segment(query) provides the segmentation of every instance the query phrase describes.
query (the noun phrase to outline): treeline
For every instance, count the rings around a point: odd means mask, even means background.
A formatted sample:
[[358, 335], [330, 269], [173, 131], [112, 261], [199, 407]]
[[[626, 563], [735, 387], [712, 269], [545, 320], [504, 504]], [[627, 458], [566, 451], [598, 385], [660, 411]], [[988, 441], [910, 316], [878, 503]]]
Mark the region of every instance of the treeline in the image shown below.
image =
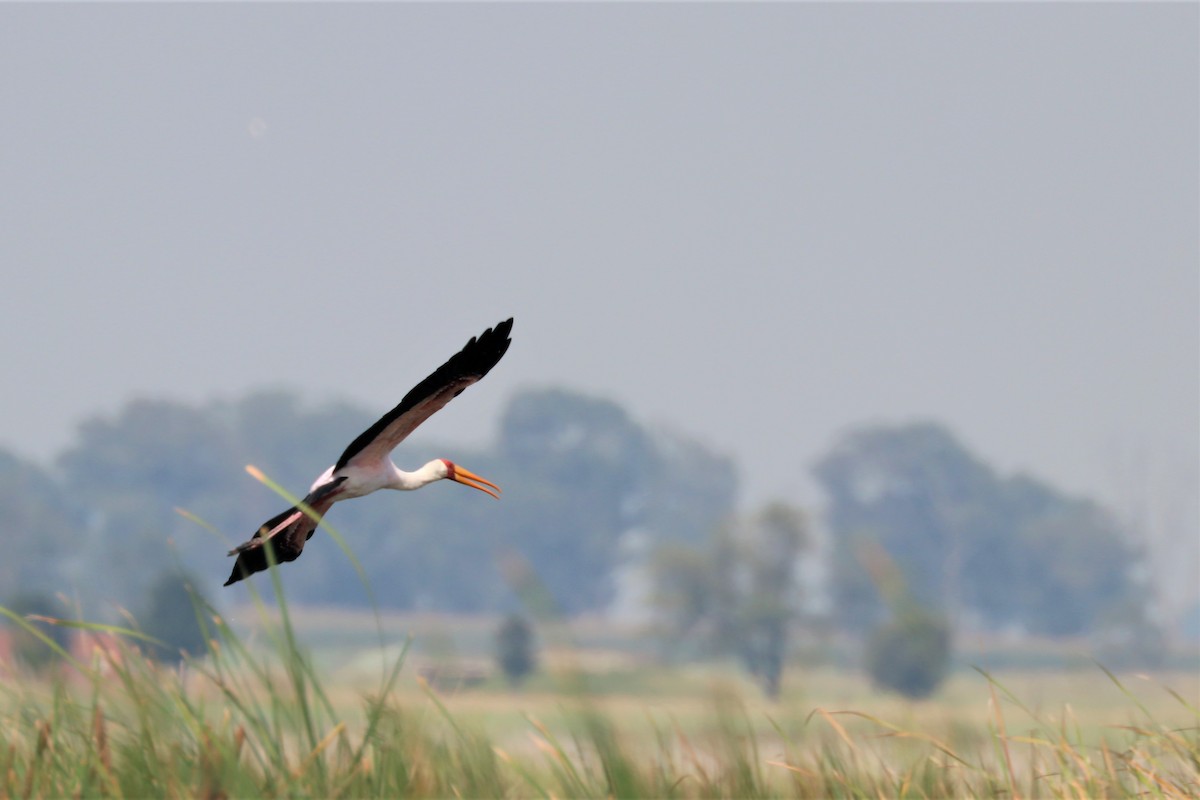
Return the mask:
[[[413, 468], [434, 457], [447, 457], [499, 483], [505, 489], [502, 503], [446, 482], [400, 497], [387, 491], [336, 506], [328, 518], [344, 535], [368, 571], [376, 597], [383, 606], [467, 611], [494, 610], [517, 602], [499, 564], [515, 556], [530, 566], [563, 614], [603, 608], [613, 599], [615, 572], [623, 557], [622, 539], [633, 534], [656, 541], [699, 540], [734, 510], [737, 477], [731, 460], [678, 435], [645, 429], [614, 403], [558, 389], [525, 391], [513, 397], [502, 417], [495, 443], [482, 449], [439, 447], [417, 436], [394, 454], [399, 464]], [[207, 594], [218, 598], [244, 589], [217, 591], [230, 566], [224, 552], [284, 506], [284, 501], [244, 473], [243, 465], [255, 464], [280, 484], [301, 494], [352, 438], [374, 421], [376, 414], [346, 404], [308, 409], [292, 393], [274, 392], [199, 407], [167, 401], [132, 401], [114, 417], [89, 420], [50, 471], [0, 452], [0, 507], [4, 512], [0, 590], [5, 594], [60, 592], [97, 614], [96, 606], [138, 608], [156, 577], [179, 566], [200, 579]], [[361, 605], [368, 599], [353, 567], [327, 536], [318, 534], [301, 559], [285, 568], [289, 597], [300, 602]], [[224, 534], [225, 540], [175, 512], [183, 508]]]
[[930, 423], [898, 427], [872, 427], [849, 433], [815, 465], [814, 472], [828, 499], [827, 516], [832, 533], [832, 605], [839, 627], [863, 631], [879, 623], [886, 613], [887, 580], [881, 579], [874, 547], [895, 564], [894, 573], [905, 594], [924, 607], [946, 612], [960, 627], [989, 630], [1010, 629], [1053, 636], [1076, 635], [1101, 629], [1145, 630], [1150, 585], [1138, 578], [1143, 562], [1129, 534], [1112, 514], [1091, 500], [1071, 496], [1027, 475], [1002, 476], [966, 449], [944, 428]]
[[[1001, 476], [938, 425], [875, 426], [846, 434], [813, 468], [827, 499], [823, 509], [799, 511], [780, 506], [736, 518], [737, 475], [732, 460], [680, 435], [647, 429], [616, 404], [558, 388], [515, 394], [502, 415], [494, 442], [480, 449], [439, 447], [418, 436], [395, 453], [402, 466], [415, 467], [434, 457], [449, 457], [504, 487], [501, 503], [447, 482], [401, 497], [385, 492], [335, 506], [330, 518], [366, 566], [376, 597], [384, 607], [494, 612], [519, 608], [532, 575], [541, 597], [558, 613], [604, 610], [613, 600], [619, 569], [640, 561], [644, 592], [681, 645], [691, 638], [700, 650], [737, 652], [770, 680], [781, 656], [775, 634], [822, 603], [795, 565], [815, 558], [813, 530], [823, 528], [824, 622], [837, 629], [867, 634], [895, 615], [895, 596], [948, 618], [955, 629], [1016, 630], [1052, 635], [1147, 630], [1149, 595], [1137, 549], [1113, 516], [1093, 502], [1068, 495], [1028, 476]], [[310, 409], [286, 391], [199, 406], [163, 401], [134, 401], [114, 416], [89, 420], [49, 471], [0, 451], [0, 600], [25, 592], [62, 593], [97, 618], [119, 607], [140, 608], [157, 577], [181, 565], [210, 597], [240, 599], [244, 588], [218, 588], [230, 568], [224, 552], [281, 509], [284, 501], [244, 473], [243, 465], [256, 464], [281, 485], [301, 494], [354, 436], [374, 421], [375, 413], [345, 404]], [[368, 598], [353, 566], [326, 535], [320, 534], [284, 573], [290, 598], [307, 603], [362, 605]], [[177, 513], [178, 507], [202, 519], [225, 539]]]
[[661, 643], [674, 655], [736, 657], [770, 697], [777, 695], [793, 632], [806, 627], [810, 637], [830, 643], [830, 634], [841, 633], [864, 647], [857, 659], [877, 684], [919, 698], [935, 690], [950, 668], [955, 632], [1002, 631], [1058, 637], [1088, 635], [1092, 653], [1111, 665], [1153, 666], [1167, 655], [1166, 641], [1148, 614], [1153, 596], [1139, 552], [1113, 515], [1092, 501], [1065, 494], [1029, 476], [1001, 476], [963, 447], [947, 430], [935, 424], [869, 427], [846, 434], [813, 467], [828, 500], [822, 512], [829, 543], [817, 562], [826, 574], [826, 595], [818, 597], [798, 566], [814, 564], [815, 541], [810, 517], [780, 504], [721, 524], [702, 542], [661, 543], [652, 558], [653, 603]]

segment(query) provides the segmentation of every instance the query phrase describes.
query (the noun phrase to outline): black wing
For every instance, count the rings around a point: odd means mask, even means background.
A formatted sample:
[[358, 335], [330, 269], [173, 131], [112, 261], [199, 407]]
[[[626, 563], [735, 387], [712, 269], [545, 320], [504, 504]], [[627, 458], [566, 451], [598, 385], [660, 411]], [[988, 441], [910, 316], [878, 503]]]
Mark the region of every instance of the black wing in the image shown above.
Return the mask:
[[[266, 570], [269, 566], [265, 544], [269, 542], [274, 551], [275, 560], [280, 563], [293, 561], [301, 555], [304, 546], [315, 530], [317, 523], [298, 507], [293, 506], [265, 523], [259, 529], [250, 540], [231, 551], [230, 555], [237, 554], [237, 560], [224, 586], [228, 586], [258, 572]], [[263, 534], [281, 525], [284, 526], [273, 534], [264, 538]]]
[[[229, 578], [224, 585], [228, 586], [268, 567], [265, 543], [269, 541], [277, 562], [291, 562], [300, 556], [307, 540], [311, 538], [319, 522], [297, 506], [293, 506], [262, 524], [251, 539], [230, 551], [228, 555], [238, 556]], [[347, 479], [343, 476], [312, 491], [303, 501], [319, 517], [323, 517], [336, 500], [341, 484]]]
[[356, 458], [371, 460], [382, 459], [413, 430], [466, 388], [486, 375], [504, 355], [511, 343], [510, 335], [513, 319], [509, 318], [468, 341], [464, 348], [407, 393], [398, 405], [355, 439], [345, 450], [334, 467], [335, 473]]

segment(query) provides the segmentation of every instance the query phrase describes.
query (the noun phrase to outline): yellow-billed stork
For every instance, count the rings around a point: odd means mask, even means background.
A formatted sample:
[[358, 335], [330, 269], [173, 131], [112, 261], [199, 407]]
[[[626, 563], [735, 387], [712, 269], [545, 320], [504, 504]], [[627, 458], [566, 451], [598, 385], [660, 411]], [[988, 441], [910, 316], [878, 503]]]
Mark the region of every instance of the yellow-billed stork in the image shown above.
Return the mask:
[[[380, 489], [413, 490], [443, 479], [449, 479], [498, 497], [499, 486], [446, 459], [436, 459], [411, 472], [399, 470], [390, 458], [390, 452], [418, 426], [465, 389], [485, 376], [501, 359], [509, 347], [513, 319], [509, 318], [468, 341], [462, 349], [405, 395], [399, 404], [351, 442], [339, 459], [314, 482], [303, 502], [322, 518], [335, 502], [365, 495]], [[263, 542], [270, 540], [277, 562], [289, 562], [299, 557], [307, 540], [313, 535], [318, 523], [297, 505], [264, 522], [250, 540], [229, 551], [238, 558], [225, 585], [232, 584], [269, 567]]]

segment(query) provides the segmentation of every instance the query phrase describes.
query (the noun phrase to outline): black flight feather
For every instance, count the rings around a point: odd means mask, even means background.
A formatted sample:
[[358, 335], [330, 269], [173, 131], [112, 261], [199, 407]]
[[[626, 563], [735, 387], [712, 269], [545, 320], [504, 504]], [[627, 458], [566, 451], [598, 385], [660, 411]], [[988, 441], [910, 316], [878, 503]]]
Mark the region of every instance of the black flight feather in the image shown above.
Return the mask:
[[267, 540], [262, 540], [263, 544], [240, 551], [231, 573], [224, 586], [228, 586], [258, 572], [265, 571], [269, 565], [266, 549], [268, 545], [273, 549], [276, 562], [280, 563], [293, 561], [301, 555], [305, 543], [312, 535], [316, 525], [310, 527], [305, 536], [298, 535], [303, 527], [302, 522], [306, 517], [301, 514], [301, 519], [285, 530]]
[[[350, 460], [378, 437], [391, 423], [452, 383], [465, 379], [476, 381], [486, 375], [501, 359], [511, 343], [509, 336], [514, 320], [510, 318], [483, 332], [479, 337], [472, 337], [461, 350], [406, 394], [399, 404], [351, 442], [336, 463], [334, 472], [343, 468]], [[453, 396], [457, 396], [466, 386], [457, 390]]]
[[[262, 524], [250, 540], [229, 551], [228, 555], [238, 557], [225, 587], [269, 567], [265, 544], [269, 541], [278, 562], [292, 561], [299, 557], [307, 540], [311, 539], [319, 523], [298, 506], [293, 506]], [[320, 515], [329, 507], [325, 503], [348, 478], [343, 476], [317, 488], [302, 501], [314, 512]], [[271, 536], [265, 536], [292, 516], [297, 517], [291, 524]]]

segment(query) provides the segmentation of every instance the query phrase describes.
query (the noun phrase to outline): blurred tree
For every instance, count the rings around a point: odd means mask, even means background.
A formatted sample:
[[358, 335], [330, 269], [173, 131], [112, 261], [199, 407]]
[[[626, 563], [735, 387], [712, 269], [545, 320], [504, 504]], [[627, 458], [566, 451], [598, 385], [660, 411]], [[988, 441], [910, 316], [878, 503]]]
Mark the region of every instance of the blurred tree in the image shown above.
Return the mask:
[[[374, 586], [381, 603], [398, 607], [438, 608], [466, 612], [512, 603], [512, 592], [496, 565], [510, 553], [521, 554], [560, 613], [603, 608], [613, 599], [613, 572], [619, 562], [621, 537], [633, 529], [647, 530], [654, 539], [686, 538], [693, 526], [712, 524], [732, 507], [733, 488], [691, 508], [687, 498], [704, 493], [712, 469], [727, 461], [679, 438], [649, 435], [614, 403], [559, 389], [518, 392], [502, 415], [498, 445], [488, 450], [444, 449], [419, 440], [405, 443], [394, 456], [401, 465], [412, 467], [436, 457], [449, 457], [505, 487], [504, 501], [498, 504], [452, 485], [437, 485], [402, 498], [375, 495], [337, 506], [329, 521], [346, 535], [358, 555], [369, 554], [374, 572], [385, 570], [389, 580]], [[303, 574], [303, 599], [318, 602], [362, 603], [365, 597], [353, 568], [333, 549], [319, 565], [300, 559], [288, 569]], [[676, 468], [684, 453], [695, 462], [693, 471]], [[308, 546], [318, 552], [329, 544], [315, 541]], [[658, 478], [663, 470], [674, 471], [671, 480]], [[732, 488], [736, 482], [730, 474], [722, 479]], [[687, 515], [671, 511], [689, 507]]]
[[1143, 602], [1145, 594], [1134, 577], [1139, 558], [1112, 517], [1092, 502], [1066, 496], [1029, 477], [1001, 478], [964, 449], [944, 428], [931, 424], [871, 428], [849, 434], [815, 466], [815, 475], [830, 498], [828, 518], [834, 543], [832, 573], [834, 607], [842, 625], [865, 632], [884, 618], [884, 605], [855, 553], [860, 541], [877, 541], [895, 562], [918, 604], [956, 617], [965, 610], [992, 627], [1018, 624], [1033, 632], [1072, 634], [1089, 630], [1120, 607]]
[[754, 518], [748, 528], [749, 540], [743, 552], [750, 580], [743, 597], [738, 630], [738, 648], [749, 672], [759, 680], [767, 697], [778, 698], [782, 671], [787, 652], [788, 634], [791, 623], [799, 611], [799, 589], [796, 578], [796, 569], [800, 555], [809, 542], [802, 514], [781, 504], [772, 504]]
[[906, 603], [896, 614], [893, 619], [878, 627], [868, 638], [866, 652], [867, 669], [875, 684], [913, 698], [924, 698], [933, 693], [945, 678], [950, 665], [951, 649], [950, 627], [944, 616], [923, 608], [915, 603]]
[[[655, 436], [638, 426], [618, 404], [560, 389], [523, 391], [514, 397], [501, 421], [497, 473], [520, 490], [506, 493], [504, 507], [494, 515], [509, 533], [504, 544], [525, 556], [564, 614], [606, 607], [614, 596], [613, 574], [619, 563], [622, 537], [633, 530], [645, 531], [653, 541], [693, 538], [697, 528], [710, 528], [732, 509], [734, 476], [714, 467], [728, 485], [727, 490], [679, 515], [672, 510], [689, 505], [688, 498], [704, 493], [712, 477], [704, 467], [728, 463], [693, 443], [669, 435]], [[680, 465], [684, 456], [694, 458], [693, 470]]]
[[674, 432], [658, 430], [650, 433], [652, 460], [651, 467], [639, 494], [641, 508], [638, 522], [644, 528], [655, 533], [659, 541], [705, 542], [718, 522], [728, 517], [736, 505], [738, 485], [736, 470], [732, 458], [717, 453], [700, 443]]
[[1019, 560], [1019, 616], [1031, 631], [1056, 636], [1080, 634], [1122, 617], [1127, 618], [1145, 606], [1146, 596], [1130, 578], [1131, 567], [1139, 561], [1111, 517], [1092, 503], [1064, 499], [1042, 512], [1022, 520], [1015, 533], [1013, 545], [1027, 557]]
[[129, 403], [114, 420], [91, 419], [80, 426], [77, 444], [62, 455], [58, 462], [67, 482], [91, 502], [133, 491], [169, 498], [187, 498], [222, 488], [225, 482], [225, 472], [231, 460], [228, 431], [211, 414], [175, 402], [139, 400]]
[[506, 496], [504, 513], [519, 536], [513, 547], [526, 556], [563, 611], [567, 613], [606, 606], [613, 597], [612, 574], [617, 564], [619, 536], [639, 523], [647, 481], [653, 469], [653, 449], [648, 435], [615, 403], [558, 390], [520, 392], [513, 400], [501, 420], [500, 452], [521, 491]]
[[788, 634], [800, 608], [800, 589], [796, 576], [797, 563], [809, 543], [805, 520], [797, 510], [775, 503], [758, 514], [716, 529], [705, 547], [671, 543], [657, 549], [652, 565], [654, 588], [652, 598], [668, 642], [676, 649], [689, 641], [695, 642], [702, 652], [735, 654], [761, 685], [767, 697], [777, 697], [788, 644]]
[[207, 602], [197, 594], [195, 579], [185, 573], [171, 570], [160, 574], [151, 585], [147, 595], [143, 612], [140, 618], [143, 631], [161, 641], [165, 646], [156, 650], [155, 655], [163, 662], [177, 663], [184, 658], [184, 653], [194, 656], [199, 656], [207, 652], [208, 644], [199, 618], [204, 615]]
[[[438, 448], [419, 440], [404, 443], [394, 456], [402, 467], [413, 468], [435, 457], [449, 456], [509, 489], [500, 505], [446, 482], [400, 498], [385, 492], [336, 506], [329, 519], [368, 567], [378, 599], [386, 606], [472, 611], [510, 603], [513, 595], [496, 568], [499, 553], [521, 553], [563, 613], [604, 608], [613, 596], [613, 571], [621, 556], [620, 539], [635, 528], [656, 539], [689, 539], [732, 509], [735, 481], [729, 461], [677, 436], [648, 433], [614, 403], [556, 389], [518, 393], [504, 414], [497, 446], [484, 450]], [[131, 402], [114, 417], [86, 421], [74, 445], [59, 458], [65, 494], [85, 510], [82, 537], [71, 531], [78, 595], [91, 606], [99, 598], [137, 607], [153, 576], [177, 562], [188, 563], [215, 590], [228, 570], [223, 547], [173, 511], [179, 506], [211, 523], [233, 543], [247, 538], [258, 524], [283, 509], [284, 501], [243, 473], [250, 462], [298, 495], [376, 415], [341, 404], [308, 410], [289, 392], [265, 392], [200, 408], [160, 401]], [[318, 533], [302, 558], [287, 567], [289, 597], [304, 603], [363, 604], [368, 597], [354, 568], [327, 537]]]
[[[92, 419], [81, 425], [76, 443], [58, 459], [67, 492], [87, 510], [86, 526], [77, 546], [87, 567], [76, 578], [81, 597], [91, 606], [101, 598], [134, 608], [148, 590], [150, 578], [173, 562], [167, 538], [184, 523], [173, 511], [174, 507], [224, 511], [241, 470], [233, 457], [228, 430], [211, 413], [166, 401], [136, 401], [127, 405], [114, 419]], [[178, 539], [183, 560], [203, 559], [212, 541], [194, 535]], [[219, 525], [224, 514], [209, 514]]]
[[875, 627], [867, 638], [865, 656], [866, 668], [876, 685], [913, 698], [925, 697], [933, 693], [945, 677], [950, 667], [952, 634], [949, 622], [945, 615], [928, 609], [915, 600], [902, 571], [894, 560], [878, 542], [861, 542], [857, 550], [857, 557], [888, 610], [889, 619]]
[[511, 686], [519, 686], [536, 668], [536, 655], [533, 628], [525, 618], [516, 614], [509, 614], [503, 621], [497, 632], [496, 643], [496, 660]]
[[[653, 586], [651, 600], [661, 622], [661, 632], [672, 650], [678, 650], [703, 625], [714, 626], [714, 619], [734, 605], [725, 598], [732, 590], [723, 580], [727, 573], [717, 569], [718, 563], [711, 550], [688, 544], [668, 541], [655, 550], [652, 556], [651, 573]], [[697, 636], [702, 642], [715, 637]]]
[[970, 456], [945, 429], [931, 423], [892, 428], [882, 427], [864, 429], [846, 436], [816, 465], [815, 474], [830, 499], [827, 515], [834, 543], [833, 588], [835, 608], [843, 624], [863, 631], [881, 619], [884, 610], [872, 583], [864, 573], [855, 553], [860, 539], [879, 540], [905, 576], [918, 601], [933, 607], [956, 607], [963, 591], [962, 571], [964, 538], [981, 530], [980, 523], [987, 520], [996, 481], [989, 468]]

